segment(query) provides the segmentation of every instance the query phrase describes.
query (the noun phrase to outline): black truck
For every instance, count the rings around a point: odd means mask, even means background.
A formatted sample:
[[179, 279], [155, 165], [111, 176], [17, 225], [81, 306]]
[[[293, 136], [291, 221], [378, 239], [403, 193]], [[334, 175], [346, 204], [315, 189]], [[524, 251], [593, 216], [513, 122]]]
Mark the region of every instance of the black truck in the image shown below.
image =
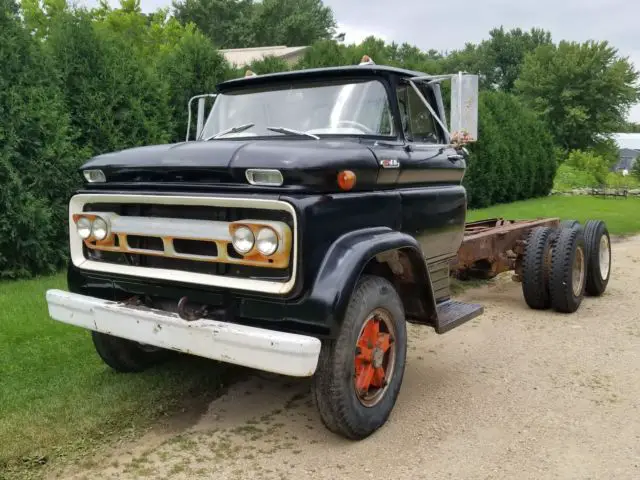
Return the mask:
[[[451, 299], [450, 274], [464, 270], [472, 272], [489, 265], [489, 274], [514, 269], [530, 306], [575, 312], [585, 291], [601, 294], [609, 277], [609, 237], [603, 222], [559, 224], [554, 218], [546, 223], [488, 222], [465, 225], [467, 198], [462, 182], [468, 157], [464, 145], [477, 137], [477, 76], [462, 73], [438, 76], [377, 65], [367, 58], [359, 65], [247, 76], [218, 84], [217, 93], [198, 96], [197, 139], [174, 144], [138, 147], [91, 158], [80, 170], [86, 182], [69, 202], [70, 254], [67, 291], [48, 290], [46, 294], [52, 319], [89, 329], [98, 355], [114, 370], [135, 373], [161, 360], [168, 351], [177, 351], [289, 376], [313, 376], [313, 397], [327, 429], [351, 439], [364, 439], [387, 421], [401, 387], [407, 350], [407, 322], [425, 325], [442, 334], [481, 314], [483, 307]], [[472, 242], [510, 239], [485, 255]], [[446, 113], [440, 85], [451, 81], [450, 120]], [[457, 253], [468, 239], [472, 253], [460, 258]]]

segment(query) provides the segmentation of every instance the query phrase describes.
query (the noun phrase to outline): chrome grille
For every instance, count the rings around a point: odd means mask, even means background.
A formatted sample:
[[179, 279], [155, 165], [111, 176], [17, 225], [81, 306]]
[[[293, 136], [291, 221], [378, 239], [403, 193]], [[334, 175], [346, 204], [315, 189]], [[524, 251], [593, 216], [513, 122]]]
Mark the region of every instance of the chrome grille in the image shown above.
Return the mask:
[[[88, 245], [72, 237], [75, 233], [72, 228], [71, 246], [74, 263], [81, 268], [172, 280], [253, 290], [264, 290], [274, 293], [285, 293], [292, 288], [295, 279], [296, 225], [295, 211], [289, 204], [275, 200], [233, 199], [214, 199], [210, 197], [178, 197], [127, 195], [90, 194], [73, 197], [70, 206], [70, 215], [86, 212], [109, 212], [114, 214], [120, 224], [139, 225], [129, 233], [114, 235], [114, 248], [97, 245], [95, 240]], [[158, 234], [158, 230], [193, 220], [209, 225], [248, 219], [264, 222], [280, 222], [290, 227], [291, 247], [285, 267], [281, 268], [280, 263], [270, 266], [247, 264], [251, 261], [236, 253], [230, 245], [217, 243], [201, 236], [196, 238], [167, 238]], [[147, 223], [149, 219], [165, 219], [158, 223]]]

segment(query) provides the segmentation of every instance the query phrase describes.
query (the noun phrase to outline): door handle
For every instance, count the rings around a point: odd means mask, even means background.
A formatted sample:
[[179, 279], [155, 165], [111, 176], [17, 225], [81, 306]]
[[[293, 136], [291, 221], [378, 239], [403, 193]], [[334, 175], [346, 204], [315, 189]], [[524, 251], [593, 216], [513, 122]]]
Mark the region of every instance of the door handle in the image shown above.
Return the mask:
[[453, 154], [448, 156], [448, 159], [453, 163], [460, 160], [464, 159], [464, 156], [460, 154]]

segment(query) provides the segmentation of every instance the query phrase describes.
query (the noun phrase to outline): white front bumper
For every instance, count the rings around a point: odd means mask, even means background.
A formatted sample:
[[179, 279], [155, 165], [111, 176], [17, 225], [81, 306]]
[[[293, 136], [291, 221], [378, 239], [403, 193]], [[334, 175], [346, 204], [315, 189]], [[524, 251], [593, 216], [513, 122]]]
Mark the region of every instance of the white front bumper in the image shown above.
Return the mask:
[[212, 320], [184, 321], [175, 313], [141, 307], [129, 306], [120, 303], [72, 293], [60, 290], [47, 290], [46, 297], [50, 316], [55, 320], [142, 343], [270, 372], [299, 377], [311, 376], [316, 370], [321, 344], [318, 338]]

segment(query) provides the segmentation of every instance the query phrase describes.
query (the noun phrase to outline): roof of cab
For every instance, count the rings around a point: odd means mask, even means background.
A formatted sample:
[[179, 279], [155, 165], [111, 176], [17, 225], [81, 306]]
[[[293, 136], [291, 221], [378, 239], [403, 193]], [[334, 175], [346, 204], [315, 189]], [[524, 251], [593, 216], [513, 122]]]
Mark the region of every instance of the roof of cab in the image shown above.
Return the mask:
[[413, 77], [426, 75], [425, 73], [394, 67], [371, 64], [364, 65], [356, 65], [333, 67], [318, 68], [289, 71], [259, 75], [248, 75], [244, 77], [228, 80], [217, 85], [217, 91], [222, 92], [238, 88], [254, 86], [262, 86], [283, 81], [290, 81], [316, 79], [320, 80], [324, 79], [346, 77], [363, 77], [390, 74], [405, 77]]

